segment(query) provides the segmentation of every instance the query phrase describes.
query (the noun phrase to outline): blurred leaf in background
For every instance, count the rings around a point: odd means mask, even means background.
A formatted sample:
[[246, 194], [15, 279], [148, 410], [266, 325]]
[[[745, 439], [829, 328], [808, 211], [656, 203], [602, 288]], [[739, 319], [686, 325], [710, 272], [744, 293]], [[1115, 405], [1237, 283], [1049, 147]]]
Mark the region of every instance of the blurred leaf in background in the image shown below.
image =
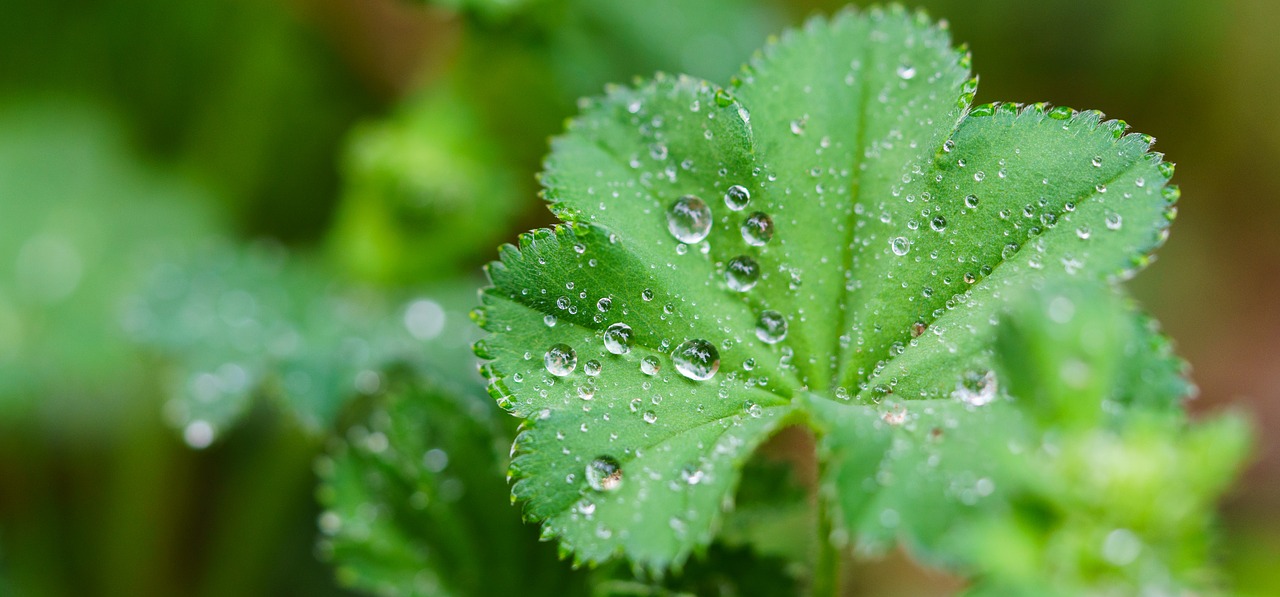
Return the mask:
[[219, 220], [212, 194], [180, 178], [142, 166], [131, 159], [120, 126], [100, 109], [66, 99], [47, 99], [41, 102], [0, 105], [0, 228], [0, 254], [13, 257], [0, 261], [0, 414], [10, 419], [38, 414], [54, 429], [71, 430], [79, 425], [110, 426], [112, 411], [145, 386], [149, 372], [131, 349], [122, 328], [123, 301], [154, 264], [216, 232]]

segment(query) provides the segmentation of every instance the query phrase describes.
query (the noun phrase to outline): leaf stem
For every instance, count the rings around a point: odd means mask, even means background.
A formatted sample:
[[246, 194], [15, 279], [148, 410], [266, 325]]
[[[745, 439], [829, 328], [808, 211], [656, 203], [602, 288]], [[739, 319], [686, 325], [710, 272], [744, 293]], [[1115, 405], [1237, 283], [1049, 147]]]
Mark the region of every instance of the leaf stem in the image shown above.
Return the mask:
[[820, 492], [816, 496], [817, 519], [816, 532], [817, 553], [814, 567], [813, 586], [812, 596], [817, 597], [837, 597], [842, 594], [841, 579], [842, 575], [841, 564], [841, 550], [832, 543], [831, 536], [834, 525], [826, 501]]

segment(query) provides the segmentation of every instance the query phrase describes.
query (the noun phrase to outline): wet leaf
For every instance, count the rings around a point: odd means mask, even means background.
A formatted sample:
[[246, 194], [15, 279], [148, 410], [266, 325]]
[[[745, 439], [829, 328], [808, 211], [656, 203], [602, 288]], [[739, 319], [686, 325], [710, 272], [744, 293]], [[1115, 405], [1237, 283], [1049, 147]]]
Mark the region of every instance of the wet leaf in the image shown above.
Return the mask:
[[[1148, 151], [1151, 140], [1093, 112], [1011, 104], [969, 105], [975, 89], [965, 53], [951, 48], [948, 34], [922, 16], [892, 9], [816, 20], [768, 45], [727, 88], [687, 77], [659, 76], [635, 88], [610, 88], [605, 97], [589, 101], [554, 144], [542, 180], [554, 213], [568, 224], [524, 235], [488, 269], [492, 282], [475, 317], [490, 335], [477, 346], [497, 401], [527, 423], [515, 446], [513, 493], [576, 558], [593, 563], [621, 553], [652, 569], [679, 563], [712, 538], [750, 451], [785, 423], [806, 422], [819, 431], [824, 493], [838, 506], [844, 536], [889, 541], [900, 526], [929, 541], [954, 517], [999, 491], [992, 463], [981, 457], [1029, 429], [993, 371], [991, 343], [1008, 301], [1051, 279], [1115, 281], [1135, 272], [1163, 239], [1176, 189], [1164, 186], [1173, 168]], [[929, 506], [887, 513], [879, 505], [901, 494], [932, 495]], [[591, 470], [603, 461], [613, 484], [592, 483]], [[611, 341], [619, 325], [626, 327], [624, 348]], [[1163, 395], [1154, 401], [1167, 409], [1179, 396]]]

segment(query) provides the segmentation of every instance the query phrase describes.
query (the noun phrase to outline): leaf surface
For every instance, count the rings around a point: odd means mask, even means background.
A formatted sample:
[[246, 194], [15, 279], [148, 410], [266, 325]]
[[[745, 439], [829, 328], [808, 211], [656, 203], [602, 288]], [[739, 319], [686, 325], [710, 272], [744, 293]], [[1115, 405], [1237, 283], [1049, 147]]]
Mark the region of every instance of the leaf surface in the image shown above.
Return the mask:
[[[893, 528], [942, 529], [957, 507], [911, 508], [887, 516], [877, 504], [936, 489], [964, 501], [969, 493], [985, 494], [983, 448], [1004, 445], [1022, 429], [991, 370], [995, 325], [1009, 300], [1049, 279], [1113, 280], [1133, 272], [1163, 239], [1176, 189], [1162, 190], [1172, 169], [1148, 151], [1150, 137], [1124, 134], [1124, 125], [1092, 112], [998, 104], [969, 108], [974, 88], [965, 54], [951, 49], [947, 33], [920, 15], [893, 9], [814, 20], [767, 46], [727, 89], [687, 77], [659, 76], [638, 88], [611, 88], [605, 97], [591, 101], [553, 144], [542, 181], [553, 210], [567, 225], [522, 236], [520, 246], [503, 248], [476, 318], [491, 335], [478, 345], [495, 398], [527, 423], [515, 446], [513, 494], [580, 560], [597, 561], [622, 552], [641, 565], [661, 568], [708, 544], [748, 453], [782, 425], [804, 421], [820, 430], [826, 494], [837, 500], [848, 534], [893, 538]], [[618, 480], [604, 488], [587, 477], [601, 461]], [[680, 366], [691, 348], [716, 369]], [[609, 344], [617, 325], [626, 325], [627, 351]], [[891, 491], [875, 479], [880, 472], [905, 480]]]

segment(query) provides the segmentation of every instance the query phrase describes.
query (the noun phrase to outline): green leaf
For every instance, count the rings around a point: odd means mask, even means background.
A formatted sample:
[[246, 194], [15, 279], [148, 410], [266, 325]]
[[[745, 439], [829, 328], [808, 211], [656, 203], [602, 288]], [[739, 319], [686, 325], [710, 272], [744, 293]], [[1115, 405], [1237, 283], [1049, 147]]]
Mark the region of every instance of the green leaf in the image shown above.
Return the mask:
[[[686, 77], [661, 76], [635, 89], [615, 88], [589, 103], [552, 147], [543, 180], [554, 213], [571, 224], [526, 235], [493, 266], [477, 319], [492, 334], [477, 346], [498, 401], [527, 423], [515, 446], [513, 494], [526, 502], [526, 511], [585, 562], [621, 553], [650, 568], [676, 564], [711, 539], [747, 455], [781, 425], [806, 421], [820, 432], [824, 492], [841, 507], [842, 534], [888, 540], [898, 525], [927, 540], [987, 495], [985, 451], [1002, 449], [1025, 428], [991, 372], [995, 325], [1009, 298], [1048, 279], [1117, 280], [1143, 265], [1169, 224], [1164, 186], [1172, 169], [1147, 151], [1151, 141], [1096, 113], [1005, 104], [968, 108], [974, 90], [965, 53], [951, 49], [948, 34], [922, 16], [891, 8], [816, 20], [768, 45], [727, 89]], [[629, 325], [630, 350], [622, 355], [606, 346], [606, 330], [617, 324]], [[619, 466], [620, 482], [603, 486], [586, 478], [596, 461]], [[948, 499], [917, 500], [889, 516], [877, 505], [913, 493]], [[680, 374], [678, 362], [692, 345], [710, 366]], [[883, 469], [900, 483], [887, 488], [875, 479]], [[654, 375], [644, 373], [646, 358], [658, 366]]]
[[333, 259], [365, 278], [392, 283], [439, 278], [479, 254], [481, 247], [490, 248], [519, 212], [515, 206], [519, 191], [509, 167], [504, 166], [504, 156], [456, 85], [447, 83], [406, 101], [391, 118], [362, 124], [350, 135], [345, 158], [346, 186], [333, 238]]
[[476, 391], [463, 392], [436, 384], [425, 377], [400, 373], [389, 379], [387, 393], [339, 439], [331, 440], [327, 454], [316, 463], [323, 482], [318, 495], [326, 509], [320, 518], [322, 555], [335, 561], [339, 582], [380, 595], [586, 595], [585, 575], [571, 573], [568, 566], [558, 560], [555, 547], [538, 541], [536, 530], [524, 524], [508, 504], [507, 490], [501, 472], [509, 433], [492, 404]]
[[216, 242], [204, 249], [157, 265], [125, 307], [133, 342], [163, 356], [170, 365], [168, 416], [193, 447], [205, 447], [238, 420], [256, 396], [277, 400], [310, 430], [327, 431], [349, 399], [378, 392], [387, 369], [401, 364], [424, 370], [453, 373], [442, 377], [463, 384], [480, 382], [456, 373], [473, 368], [463, 349], [475, 336], [460, 307], [470, 301], [470, 289], [441, 287], [418, 295], [383, 294], [336, 280], [322, 264], [271, 245], [236, 246]]

